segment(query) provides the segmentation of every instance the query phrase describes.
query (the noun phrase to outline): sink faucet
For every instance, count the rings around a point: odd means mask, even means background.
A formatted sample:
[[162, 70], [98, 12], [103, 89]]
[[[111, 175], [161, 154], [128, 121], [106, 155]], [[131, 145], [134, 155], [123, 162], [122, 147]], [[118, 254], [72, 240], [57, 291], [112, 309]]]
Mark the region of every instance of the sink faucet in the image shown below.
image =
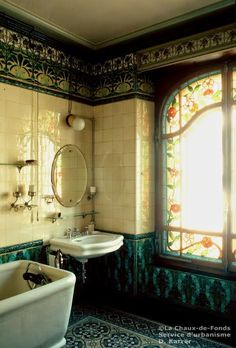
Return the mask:
[[65, 234], [66, 237], [71, 240], [71, 239], [75, 238], [79, 236], [88, 235], [88, 227], [85, 227], [84, 231], [82, 233], [79, 229], [79, 228], [74, 227], [73, 229], [70, 228], [66, 229]]
[[89, 230], [87, 225], [86, 227], [84, 227], [83, 235], [88, 235], [89, 234]]
[[72, 235], [72, 231], [71, 228], [67, 228], [65, 232], [65, 236], [69, 239], [71, 239]]
[[73, 231], [72, 232], [72, 237], [74, 237], [74, 238], [78, 236], [82, 235], [79, 229], [79, 228], [74, 227]]

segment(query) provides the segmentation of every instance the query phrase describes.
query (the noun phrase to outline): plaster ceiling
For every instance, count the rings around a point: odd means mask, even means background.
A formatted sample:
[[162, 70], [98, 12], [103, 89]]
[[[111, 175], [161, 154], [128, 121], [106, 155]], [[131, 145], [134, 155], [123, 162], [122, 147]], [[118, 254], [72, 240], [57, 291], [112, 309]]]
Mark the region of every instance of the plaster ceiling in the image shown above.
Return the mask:
[[95, 49], [104, 47], [144, 34], [175, 24], [186, 19], [190, 19], [209, 12], [226, 7], [234, 2], [233, 0], [215, 1], [217, 0], [109, 0], [0, 0], [0, 11], [13, 16], [49, 34], [74, 41], [87, 47]]

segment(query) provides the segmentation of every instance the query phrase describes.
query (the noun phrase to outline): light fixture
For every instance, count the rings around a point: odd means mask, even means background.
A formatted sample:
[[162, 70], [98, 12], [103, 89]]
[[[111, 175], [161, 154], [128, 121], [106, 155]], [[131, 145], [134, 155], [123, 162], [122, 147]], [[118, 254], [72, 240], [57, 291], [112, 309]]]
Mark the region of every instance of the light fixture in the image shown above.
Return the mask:
[[[16, 191], [13, 192], [13, 196], [15, 197], [15, 201], [10, 205], [16, 212], [20, 209], [24, 209], [27, 208], [28, 210], [32, 210], [32, 208], [38, 206], [34, 204], [32, 204], [32, 202], [33, 198], [36, 196], [36, 192], [34, 186], [35, 185], [29, 185], [28, 196], [30, 197], [28, 201], [26, 201], [22, 198], [25, 194], [25, 192], [24, 185], [18, 185]], [[21, 204], [18, 203], [21, 198]]]
[[94, 186], [90, 186], [89, 189], [89, 193], [87, 197], [88, 200], [90, 200], [94, 198], [96, 194], [96, 187]]
[[79, 131], [83, 130], [85, 127], [85, 120], [79, 116], [71, 114], [69, 114], [66, 118], [66, 122], [68, 126], [72, 127], [74, 130]]

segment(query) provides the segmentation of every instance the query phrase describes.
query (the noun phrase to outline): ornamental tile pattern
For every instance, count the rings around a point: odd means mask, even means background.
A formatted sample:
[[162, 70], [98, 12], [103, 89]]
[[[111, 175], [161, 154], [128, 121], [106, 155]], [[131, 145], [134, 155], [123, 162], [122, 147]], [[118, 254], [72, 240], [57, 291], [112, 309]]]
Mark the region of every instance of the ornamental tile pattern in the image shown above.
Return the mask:
[[[156, 244], [155, 233], [138, 235], [134, 236], [125, 235], [124, 244], [119, 250], [106, 256], [100, 260], [98, 272], [98, 262], [92, 264], [93, 272], [89, 277], [94, 279], [96, 284], [104, 282], [104, 288], [130, 296], [135, 295], [150, 295], [155, 298], [168, 300], [176, 304], [181, 304], [193, 308], [208, 310], [223, 313], [231, 316], [235, 314], [236, 292], [236, 285], [235, 281], [223, 279], [213, 276], [208, 276], [201, 274], [187, 272], [161, 267], [155, 266]], [[96, 273], [99, 274], [99, 279], [96, 278]], [[103, 269], [103, 277], [100, 276]]]
[[137, 68], [137, 61], [136, 54], [128, 54], [122, 57], [118, 57], [99, 63], [93, 65], [63, 51], [8, 29], [0, 26], [0, 78], [1, 82], [7, 82], [19, 86], [62, 97], [80, 101], [90, 104], [108, 99], [119, 98], [132, 95], [142, 95], [148, 98], [153, 98], [153, 82], [143, 74], [138, 77]]
[[0, 26], [0, 81], [58, 96], [84, 102], [90, 104], [96, 104], [138, 95], [146, 99], [154, 100], [154, 86], [150, 74], [142, 73], [168, 64], [193, 57], [234, 47], [236, 42], [236, 27], [231, 25], [188, 38], [184, 38], [174, 42], [118, 57], [93, 64], [88, 63], [76, 56], [72, 55], [61, 49], [57, 49], [45, 40], [41, 42], [29, 36], [17, 32], [17, 24], [14, 31]]
[[[66, 334], [66, 348], [74, 347], [107, 348], [159, 348], [184, 347], [218, 348], [229, 347], [224, 344], [218, 343], [212, 340], [207, 340], [202, 338], [206, 332], [191, 332], [191, 324], [187, 327], [178, 326], [174, 327], [169, 326], [121, 311], [110, 309], [88, 307], [79, 305], [79, 307], [73, 307], [71, 315], [69, 327]], [[230, 332], [230, 326], [227, 331]]]
[[223, 50], [234, 47], [236, 46], [236, 25], [232, 25], [217, 29], [196, 35], [176, 41], [164, 44], [159, 46], [146, 49], [138, 52], [138, 70], [142, 71], [154, 69], [171, 63], [176, 62], [209, 53]]
[[24, 243], [19, 244], [11, 246], [5, 247], [0, 248], [0, 264], [2, 264], [18, 260], [30, 260], [34, 261], [39, 262], [45, 261], [46, 256], [43, 247], [43, 241], [41, 240], [35, 240], [35, 241]]

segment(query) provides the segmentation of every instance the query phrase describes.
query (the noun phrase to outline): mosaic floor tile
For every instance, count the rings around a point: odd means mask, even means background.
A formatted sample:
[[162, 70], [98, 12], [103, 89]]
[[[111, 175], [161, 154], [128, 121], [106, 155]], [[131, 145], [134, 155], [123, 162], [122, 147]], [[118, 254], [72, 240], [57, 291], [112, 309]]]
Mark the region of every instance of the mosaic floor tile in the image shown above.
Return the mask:
[[169, 326], [131, 314], [116, 310], [90, 307], [79, 306], [72, 309], [69, 327], [66, 336], [66, 348], [155, 348], [224, 348], [229, 346], [210, 340], [201, 338], [201, 331], [194, 336], [188, 331], [181, 331]]
[[146, 347], [144, 348], [153, 347], [171, 347], [165, 344], [161, 346], [157, 340], [141, 334], [128, 330], [123, 327], [109, 323], [100, 319], [90, 316], [86, 318], [81, 320], [76, 324], [69, 328], [66, 338], [67, 339], [67, 343], [66, 347], [70, 348], [75, 347], [84, 347], [93, 348], [97, 347], [108, 348], [112, 347], [117, 348]]

